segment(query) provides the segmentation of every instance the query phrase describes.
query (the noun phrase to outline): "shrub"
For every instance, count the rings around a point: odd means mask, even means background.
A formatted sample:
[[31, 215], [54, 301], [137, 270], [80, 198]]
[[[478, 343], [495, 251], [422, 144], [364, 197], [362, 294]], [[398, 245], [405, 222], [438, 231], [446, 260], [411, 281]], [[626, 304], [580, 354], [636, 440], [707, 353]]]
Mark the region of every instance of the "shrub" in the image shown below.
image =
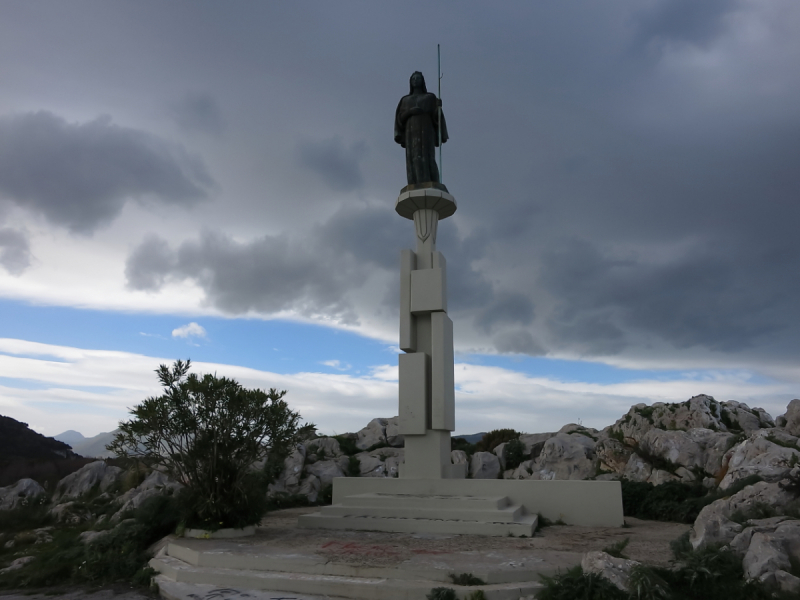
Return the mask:
[[631, 596], [639, 600], [671, 600], [672, 597], [668, 583], [651, 568], [644, 565], [637, 565], [631, 570], [628, 582], [628, 586]]
[[476, 445], [476, 451], [491, 451], [500, 444], [519, 438], [520, 433], [512, 429], [500, 429], [498, 430], [493, 430], [485, 434], [481, 440]]
[[455, 592], [452, 588], [440, 587], [432, 588], [426, 596], [426, 600], [458, 600], [457, 596]]
[[356, 445], [357, 437], [353, 434], [340, 434], [342, 435], [333, 436], [339, 443], [340, 450], [346, 455], [351, 456], [356, 454], [361, 451]]
[[511, 439], [506, 445], [503, 450], [506, 467], [508, 469], [515, 469], [526, 459], [524, 443], [518, 439]]
[[472, 575], [471, 573], [462, 573], [458, 575], [450, 574], [449, 577], [454, 584], [464, 586], [470, 586], [485, 585], [485, 582], [481, 579]]
[[628, 558], [624, 554], [624, 549], [628, 546], [630, 542], [630, 538], [626, 538], [606, 547], [602, 551], [616, 558]]
[[349, 456], [348, 466], [346, 475], [349, 477], [359, 477], [361, 474], [361, 464], [359, 459], [355, 456]]
[[[171, 477], [187, 485], [179, 497], [186, 526], [213, 530], [223, 527], [237, 528], [258, 523], [267, 507], [266, 490], [280, 463], [301, 436], [313, 429], [313, 425], [299, 426], [300, 415], [290, 410], [283, 398], [286, 392], [244, 389], [237, 381], [208, 374], [201, 377], [188, 373], [191, 362], [177, 360], [171, 369], [162, 364], [156, 372], [164, 390], [164, 395], [148, 398], [130, 411], [134, 419], [120, 423], [120, 431], [107, 448], [124, 458], [137, 457], [164, 468]], [[254, 471], [250, 466], [269, 457], [266, 471]]]
[[476, 444], [469, 443], [466, 439], [459, 437], [451, 438], [451, 450], [460, 450], [464, 451], [467, 455], [471, 457], [476, 451]]
[[578, 565], [561, 574], [551, 577], [541, 575], [543, 587], [536, 595], [537, 600], [628, 600], [628, 594], [620, 590], [612, 583], [596, 574], [584, 574], [582, 568]]

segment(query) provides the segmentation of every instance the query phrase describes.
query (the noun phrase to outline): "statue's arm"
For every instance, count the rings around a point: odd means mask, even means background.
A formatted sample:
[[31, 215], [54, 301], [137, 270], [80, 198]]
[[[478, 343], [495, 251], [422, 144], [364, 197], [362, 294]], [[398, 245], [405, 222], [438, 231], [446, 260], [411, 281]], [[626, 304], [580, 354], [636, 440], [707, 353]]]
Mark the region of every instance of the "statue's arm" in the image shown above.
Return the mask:
[[397, 107], [395, 115], [394, 126], [394, 141], [399, 144], [405, 149], [405, 129], [404, 124], [401, 120], [401, 112], [402, 98]]

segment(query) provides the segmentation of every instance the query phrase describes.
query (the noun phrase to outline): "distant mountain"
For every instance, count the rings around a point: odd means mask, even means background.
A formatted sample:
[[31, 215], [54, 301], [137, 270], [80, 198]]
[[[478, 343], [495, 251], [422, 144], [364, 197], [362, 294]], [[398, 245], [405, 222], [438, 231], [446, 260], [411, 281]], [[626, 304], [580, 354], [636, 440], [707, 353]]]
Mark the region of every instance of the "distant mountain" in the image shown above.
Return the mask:
[[65, 443], [73, 447], [73, 451], [76, 444], [80, 444], [82, 442], [86, 439], [81, 433], [73, 430], [68, 430], [64, 432], [52, 437], [57, 440]]
[[106, 450], [105, 446], [113, 441], [114, 436], [119, 432], [119, 428], [111, 432], [104, 432], [90, 438], [84, 438], [82, 442], [73, 445], [73, 451], [80, 455], [85, 457], [102, 458], [109, 458], [117, 455]]
[[0, 462], [6, 461], [17, 458], [42, 459], [63, 458], [72, 458], [76, 456], [68, 444], [40, 434], [30, 429], [26, 423], [19, 422], [12, 418], [0, 415]]
[[481, 440], [486, 433], [485, 431], [480, 433], [465, 435], [453, 435], [452, 438], [461, 438], [465, 440], [470, 444], [474, 444]]

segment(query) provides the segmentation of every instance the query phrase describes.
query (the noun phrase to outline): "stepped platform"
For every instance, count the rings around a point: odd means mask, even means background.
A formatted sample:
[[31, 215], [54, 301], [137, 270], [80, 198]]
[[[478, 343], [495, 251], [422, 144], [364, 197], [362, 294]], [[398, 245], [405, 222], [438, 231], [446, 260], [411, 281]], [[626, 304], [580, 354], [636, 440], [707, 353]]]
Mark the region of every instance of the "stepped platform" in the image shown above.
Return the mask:
[[[192, 539], [170, 536], [150, 564], [161, 573], [156, 578], [162, 597], [171, 600], [318, 600], [340, 598], [379, 600], [423, 600], [433, 587], [451, 587], [462, 600], [480, 588], [489, 600], [516, 600], [536, 595], [541, 588], [540, 575], [552, 575], [578, 564], [585, 552], [597, 550], [630, 537], [628, 549], [633, 559], [650, 564], [669, 565], [669, 543], [688, 529], [688, 525], [628, 519], [628, 527], [550, 526], [535, 533], [534, 537], [505, 537], [445, 534], [426, 532], [410, 533], [299, 528], [298, 519], [320, 509], [311, 507], [270, 512], [252, 537], [233, 539]], [[502, 496], [484, 495], [470, 510], [508, 509]], [[481, 586], [455, 586], [448, 576], [470, 573], [486, 582]], [[352, 500], [369, 504], [370, 497]]]
[[344, 529], [412, 533], [422, 531], [426, 533], [529, 537], [535, 532], [538, 519], [537, 515], [529, 515], [521, 504], [512, 504], [508, 496], [459, 496], [410, 494], [365, 493], [342, 497], [341, 503], [323, 507], [319, 512], [301, 516], [298, 520], [298, 526], [308, 528]]

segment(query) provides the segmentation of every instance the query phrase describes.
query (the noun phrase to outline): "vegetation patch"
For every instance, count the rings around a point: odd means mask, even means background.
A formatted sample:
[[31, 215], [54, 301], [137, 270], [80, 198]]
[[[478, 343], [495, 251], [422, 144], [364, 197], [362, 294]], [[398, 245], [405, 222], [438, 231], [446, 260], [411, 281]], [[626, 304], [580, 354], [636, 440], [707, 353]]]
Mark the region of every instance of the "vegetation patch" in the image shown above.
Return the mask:
[[457, 594], [452, 588], [440, 587], [435, 587], [437, 588], [432, 588], [428, 594], [426, 594], [426, 600], [458, 600]]
[[503, 453], [507, 470], [508, 469], [516, 469], [527, 458], [524, 443], [518, 439], [512, 439], [506, 443], [503, 449]]
[[464, 586], [472, 586], [485, 585], [485, 582], [481, 579], [475, 576], [470, 573], [462, 573], [457, 575], [455, 574], [450, 574], [449, 577], [454, 584]]
[[630, 544], [630, 538], [626, 538], [602, 549], [602, 551], [614, 557], [619, 558], [628, 558], [624, 553], [625, 548]]
[[485, 434], [481, 440], [476, 445], [476, 451], [488, 451], [490, 452], [499, 445], [519, 438], [520, 433], [512, 429], [500, 429], [496, 430], [493, 430]]

